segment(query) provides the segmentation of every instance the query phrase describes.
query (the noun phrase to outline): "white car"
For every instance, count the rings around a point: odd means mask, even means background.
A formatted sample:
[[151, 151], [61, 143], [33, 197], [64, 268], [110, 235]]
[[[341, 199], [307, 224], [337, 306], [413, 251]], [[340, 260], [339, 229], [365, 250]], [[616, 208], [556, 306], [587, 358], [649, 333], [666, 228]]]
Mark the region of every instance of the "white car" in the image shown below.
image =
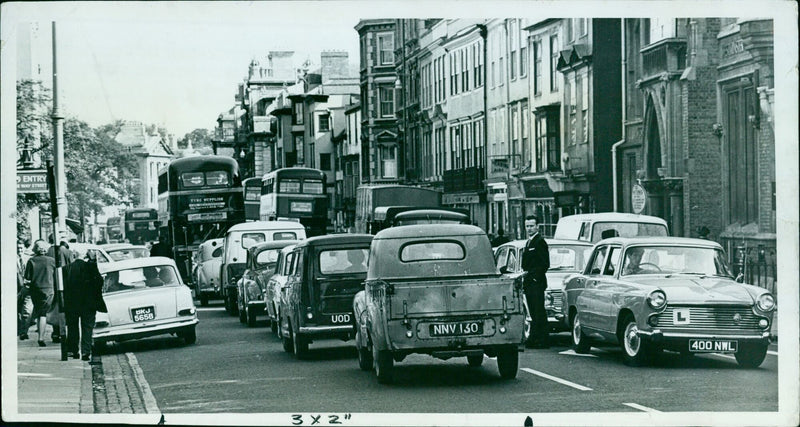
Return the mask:
[[113, 261], [122, 261], [122, 260], [138, 258], [149, 257], [150, 253], [149, 249], [143, 245], [134, 245], [128, 244], [125, 246], [115, 247], [110, 249], [106, 249], [106, 251]]
[[209, 298], [217, 298], [221, 297], [220, 290], [221, 285], [220, 276], [224, 238], [215, 238], [203, 242], [195, 253], [195, 259], [193, 275], [193, 279], [195, 286], [195, 293], [202, 306], [207, 306]]
[[113, 262], [113, 258], [101, 247], [95, 244], [87, 243], [71, 242], [73, 243], [69, 243], [70, 250], [73, 254], [73, 259], [85, 259], [87, 253], [91, 252], [95, 253], [98, 264]]
[[173, 260], [165, 257], [149, 257], [125, 260], [97, 265], [104, 279], [103, 290], [103, 297], [108, 309], [108, 313], [97, 313], [93, 336], [96, 346], [101, 347], [110, 340], [117, 342], [164, 334], [174, 334], [190, 345], [196, 341], [196, 326], [199, 322], [190, 288], [183, 283]]

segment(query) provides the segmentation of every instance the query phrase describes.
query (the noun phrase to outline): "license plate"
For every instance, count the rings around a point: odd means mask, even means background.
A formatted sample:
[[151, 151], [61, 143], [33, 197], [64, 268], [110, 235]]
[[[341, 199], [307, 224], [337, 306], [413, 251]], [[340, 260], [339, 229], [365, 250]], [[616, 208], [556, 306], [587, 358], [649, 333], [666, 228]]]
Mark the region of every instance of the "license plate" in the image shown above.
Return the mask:
[[698, 353], [707, 352], [737, 352], [738, 348], [738, 341], [734, 340], [715, 340], [689, 339], [689, 351]]
[[331, 323], [338, 324], [343, 324], [350, 323], [350, 314], [335, 314], [330, 316], [331, 322]]
[[153, 306], [149, 306], [147, 307], [143, 307], [139, 308], [131, 309], [132, 317], [134, 322], [141, 322], [155, 319], [155, 312]]
[[469, 322], [437, 323], [430, 324], [429, 327], [430, 336], [434, 337], [447, 336], [459, 336], [482, 335], [484, 326], [482, 321], [471, 321]]

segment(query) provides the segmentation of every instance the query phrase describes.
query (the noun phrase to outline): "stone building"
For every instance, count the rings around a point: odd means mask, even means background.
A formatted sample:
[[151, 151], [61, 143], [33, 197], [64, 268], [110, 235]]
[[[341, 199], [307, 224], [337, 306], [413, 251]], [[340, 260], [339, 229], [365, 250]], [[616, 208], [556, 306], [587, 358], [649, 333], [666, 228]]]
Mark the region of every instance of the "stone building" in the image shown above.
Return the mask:
[[395, 31], [396, 21], [392, 19], [370, 19], [360, 21], [355, 28], [359, 35], [360, 45], [360, 89], [362, 130], [361, 177], [363, 183], [397, 183], [403, 181], [404, 164], [402, 154], [405, 150], [400, 139], [395, 110], [395, 84], [397, 77], [395, 66]]
[[140, 181], [139, 198], [136, 204], [139, 207], [158, 208], [158, 176], [159, 170], [166, 166], [172, 159], [177, 148], [175, 139], [169, 134], [167, 142], [156, 131], [148, 132], [144, 124], [136, 121], [125, 121], [115, 140], [135, 154], [138, 162], [138, 174]]

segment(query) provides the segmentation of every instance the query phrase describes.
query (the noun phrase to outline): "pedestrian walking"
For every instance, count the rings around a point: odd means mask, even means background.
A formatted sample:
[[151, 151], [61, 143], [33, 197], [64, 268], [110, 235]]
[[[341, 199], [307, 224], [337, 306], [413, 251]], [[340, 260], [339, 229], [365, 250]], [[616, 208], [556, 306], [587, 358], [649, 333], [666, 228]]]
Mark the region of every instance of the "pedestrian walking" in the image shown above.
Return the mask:
[[24, 278], [29, 284], [29, 290], [33, 306], [33, 312], [29, 319], [25, 324], [25, 332], [29, 329], [33, 322], [36, 321], [38, 329], [38, 344], [41, 348], [46, 346], [44, 340], [46, 325], [46, 316], [49, 309], [53, 302], [54, 292], [53, 279], [55, 267], [55, 262], [54, 258], [47, 256], [47, 244], [42, 240], [37, 240], [34, 244], [33, 250], [35, 254], [28, 261], [25, 269]]
[[22, 341], [28, 339], [27, 329], [31, 325], [28, 323], [33, 311], [33, 304], [31, 299], [29, 287], [24, 278], [24, 274], [27, 260], [23, 258], [26, 246], [24, 242], [18, 240], [17, 247], [17, 316], [18, 321], [17, 326], [17, 334]]
[[532, 317], [532, 329], [529, 341], [526, 345], [530, 348], [549, 348], [548, 338], [549, 338], [544, 294], [547, 284], [546, 273], [549, 268], [549, 247], [539, 231], [540, 217], [533, 215], [528, 215], [525, 221], [525, 227], [529, 238], [522, 256], [522, 267], [526, 272], [523, 284], [526, 298]]
[[[52, 304], [47, 314], [47, 323], [52, 326], [52, 331], [51, 338], [53, 343], [60, 343], [63, 336], [63, 331], [60, 330], [59, 311], [57, 304]], [[63, 272], [64, 270], [73, 260], [74, 255], [70, 249], [69, 244], [63, 240], [58, 244], [58, 259], [57, 265], [61, 267]], [[48, 250], [47, 255], [56, 259], [56, 246], [52, 245]], [[53, 237], [51, 234], [50, 240], [51, 246], [53, 242]]]
[[102, 293], [103, 279], [98, 270], [95, 251], [87, 251], [86, 259], [78, 259], [71, 263], [65, 271], [64, 290], [64, 309], [67, 327], [67, 354], [76, 360], [79, 356], [79, 349], [82, 360], [89, 361], [92, 353], [93, 341], [92, 337], [95, 321], [96, 312], [108, 312]]
[[510, 241], [510, 239], [504, 234], [504, 230], [503, 228], [499, 228], [497, 232], [497, 236], [492, 239], [491, 242], [491, 246], [493, 247], [497, 247]]

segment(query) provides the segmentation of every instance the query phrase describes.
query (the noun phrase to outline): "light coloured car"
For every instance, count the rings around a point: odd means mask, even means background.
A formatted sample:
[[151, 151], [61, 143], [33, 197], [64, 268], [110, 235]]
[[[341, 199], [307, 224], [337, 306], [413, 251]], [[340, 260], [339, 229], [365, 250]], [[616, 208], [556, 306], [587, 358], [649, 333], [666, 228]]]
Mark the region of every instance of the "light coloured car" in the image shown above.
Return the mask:
[[600, 213], [579, 214], [565, 216], [559, 219], [553, 237], [559, 239], [580, 240], [595, 243], [605, 238], [614, 237], [659, 236], [669, 236], [667, 222], [662, 218], [647, 215], [613, 212], [602, 212]]
[[149, 249], [143, 245], [136, 245], [126, 244], [128, 245], [107, 249], [106, 250], [107, 254], [111, 257], [113, 261], [119, 261], [129, 259], [149, 257], [150, 253]]
[[264, 297], [266, 293], [267, 284], [270, 276], [274, 273], [277, 260], [282, 249], [287, 246], [291, 246], [299, 242], [294, 240], [277, 240], [279, 241], [263, 242], [250, 247], [247, 251], [246, 269], [242, 277], [237, 283], [238, 306], [240, 321], [251, 327], [256, 325], [258, 315], [264, 314], [266, 305]]
[[196, 286], [195, 291], [196, 295], [202, 306], [206, 306], [210, 298], [220, 298], [221, 279], [220, 277], [224, 238], [216, 238], [210, 239], [200, 244], [195, 254], [195, 258], [193, 280]]
[[[545, 239], [549, 249], [550, 267], [546, 273], [547, 285], [545, 292], [545, 307], [549, 325], [555, 332], [568, 330], [569, 326], [562, 313], [564, 279], [571, 274], [582, 271], [586, 261], [591, 252], [593, 245], [585, 241], [553, 239]], [[521, 266], [522, 254], [527, 240], [522, 239], [505, 243], [495, 249], [495, 263], [500, 272], [513, 276], [517, 276], [524, 272]]]
[[582, 273], [569, 276], [565, 282], [566, 301], [563, 312], [572, 325], [572, 344], [577, 353], [587, 353], [593, 344], [608, 343], [621, 345], [625, 364], [636, 366], [649, 362], [657, 351], [668, 349], [686, 354], [707, 353], [732, 353], [739, 364], [745, 367], [757, 367], [763, 362], [770, 342], [770, 328], [775, 307], [775, 297], [765, 289], [740, 283], [732, 276], [725, 253], [719, 244], [708, 240], [672, 237], [649, 237], [645, 238], [619, 238], [605, 239], [596, 245]]
[[73, 254], [73, 259], [85, 259], [88, 252], [95, 253], [98, 264], [113, 262], [113, 258], [100, 246], [95, 244], [87, 243], [71, 242], [73, 243], [69, 243], [70, 250]]
[[269, 319], [272, 332], [278, 334], [278, 321], [280, 318], [280, 309], [281, 291], [286, 284], [294, 254], [293, 253], [294, 243], [281, 249], [278, 256], [273, 274], [268, 278], [265, 295], [264, 294], [266, 312]]
[[103, 290], [103, 297], [108, 309], [108, 313], [97, 313], [93, 337], [96, 345], [102, 348], [105, 343], [112, 341], [118, 342], [165, 334], [174, 334], [190, 345], [196, 341], [196, 326], [199, 322], [190, 288], [183, 283], [173, 260], [165, 257], [149, 257], [132, 259], [98, 265], [99, 270], [104, 279]]

